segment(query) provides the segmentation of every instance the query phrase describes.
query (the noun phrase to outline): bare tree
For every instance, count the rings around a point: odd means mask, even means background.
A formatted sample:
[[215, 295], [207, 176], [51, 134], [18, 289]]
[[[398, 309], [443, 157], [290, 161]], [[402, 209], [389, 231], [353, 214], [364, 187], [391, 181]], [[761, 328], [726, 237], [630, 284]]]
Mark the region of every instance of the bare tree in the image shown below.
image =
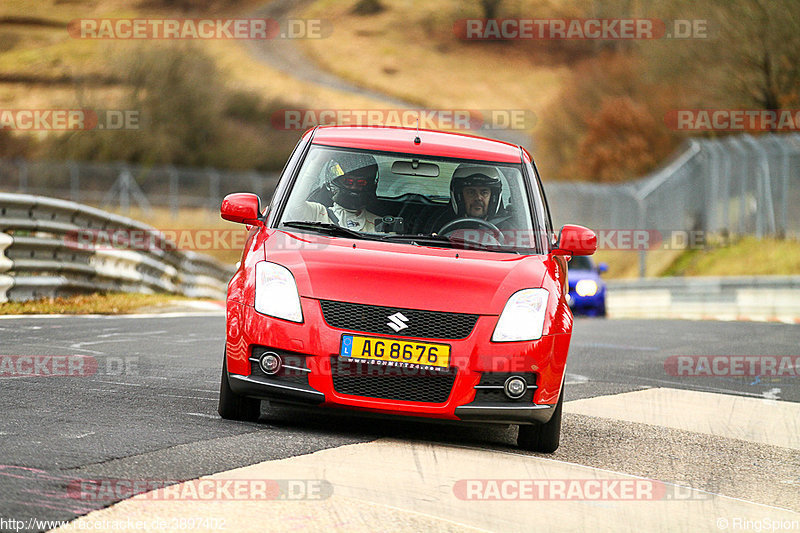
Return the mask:
[[[795, 0], [713, 0], [709, 28], [709, 46], [705, 47], [705, 60], [724, 68], [727, 72], [730, 85], [722, 89], [735, 101], [770, 110], [784, 108], [800, 104], [800, 4]], [[703, 43], [697, 42], [697, 49], [703, 48]]]
[[484, 18], [489, 19], [493, 19], [497, 17], [502, 0], [479, 0], [480, 5], [483, 12]]

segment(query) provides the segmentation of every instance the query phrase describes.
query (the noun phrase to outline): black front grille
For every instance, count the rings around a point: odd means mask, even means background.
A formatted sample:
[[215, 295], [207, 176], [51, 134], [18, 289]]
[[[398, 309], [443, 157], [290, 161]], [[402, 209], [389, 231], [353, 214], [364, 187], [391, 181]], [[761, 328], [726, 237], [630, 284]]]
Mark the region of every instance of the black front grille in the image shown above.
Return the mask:
[[339, 393], [351, 395], [394, 400], [433, 403], [443, 403], [447, 401], [454, 383], [457, 369], [453, 368], [439, 371], [423, 369], [388, 366], [363, 362], [346, 361], [332, 356], [331, 366], [334, 389]]
[[[440, 312], [367, 305], [344, 302], [320, 300], [324, 319], [329, 325], [336, 328], [386, 335], [436, 339], [462, 339], [468, 337], [475, 325], [478, 315]], [[400, 321], [406, 328], [396, 331], [389, 326], [390, 316], [401, 313], [408, 321]]]

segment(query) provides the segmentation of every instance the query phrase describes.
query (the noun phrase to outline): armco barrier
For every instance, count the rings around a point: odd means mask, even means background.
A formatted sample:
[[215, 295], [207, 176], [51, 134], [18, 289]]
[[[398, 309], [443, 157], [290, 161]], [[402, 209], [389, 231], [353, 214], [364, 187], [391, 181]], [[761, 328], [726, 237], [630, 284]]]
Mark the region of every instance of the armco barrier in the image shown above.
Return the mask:
[[[178, 250], [152, 227], [134, 220], [70, 201], [32, 195], [0, 193], [0, 301], [22, 301], [39, 298], [100, 291], [145, 292], [169, 292], [194, 297], [225, 299], [227, 283], [234, 271], [233, 267], [220, 263], [212, 258], [189, 251]], [[70, 245], [66, 236], [86, 229], [93, 230], [140, 230], [155, 236], [156, 245], [143, 250], [96, 249], [92, 247]]]
[[777, 320], [794, 322], [800, 319], [800, 276], [750, 276], [746, 277], [688, 277], [654, 278], [635, 280], [616, 280], [608, 282], [607, 305], [609, 316], [616, 318], [632, 317], [656, 318], [746, 320]]

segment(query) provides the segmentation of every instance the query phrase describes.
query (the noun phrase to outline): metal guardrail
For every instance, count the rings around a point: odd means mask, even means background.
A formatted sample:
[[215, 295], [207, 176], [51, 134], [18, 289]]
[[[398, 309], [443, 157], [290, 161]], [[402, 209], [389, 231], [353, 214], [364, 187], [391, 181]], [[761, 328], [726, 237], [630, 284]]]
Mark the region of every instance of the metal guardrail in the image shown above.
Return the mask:
[[[234, 271], [232, 266], [225, 265], [210, 257], [188, 251], [179, 250], [154, 228], [135, 220], [69, 201], [33, 195], [0, 193], [0, 302], [15, 301], [101, 291], [141, 292], [145, 293], [162, 292], [180, 294], [191, 297], [225, 299], [227, 283]], [[117, 249], [89, 244], [78, 245], [69, 237], [88, 231], [128, 230], [146, 232], [156, 245], [138, 249]]]
[[646, 318], [719, 319], [779, 320], [793, 323], [800, 321], [800, 276], [741, 276], [737, 277], [691, 277], [649, 278], [637, 280], [616, 280], [607, 282], [607, 307], [609, 315], [615, 318], [632, 317]]

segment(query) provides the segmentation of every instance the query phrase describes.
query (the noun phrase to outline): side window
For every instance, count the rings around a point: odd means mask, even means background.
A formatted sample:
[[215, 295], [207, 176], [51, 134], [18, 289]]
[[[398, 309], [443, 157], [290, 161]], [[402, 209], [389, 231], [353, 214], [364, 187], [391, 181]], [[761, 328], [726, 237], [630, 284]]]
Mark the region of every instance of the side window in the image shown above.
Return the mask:
[[516, 185], [517, 180], [513, 174], [509, 180], [508, 173], [514, 173], [518, 175], [517, 171], [501, 167], [497, 167], [500, 172], [502, 187], [502, 200], [503, 204], [507, 209], [509, 206], [516, 207], [512, 204], [518, 203], [520, 192], [514, 188], [512, 188], [512, 184]]

